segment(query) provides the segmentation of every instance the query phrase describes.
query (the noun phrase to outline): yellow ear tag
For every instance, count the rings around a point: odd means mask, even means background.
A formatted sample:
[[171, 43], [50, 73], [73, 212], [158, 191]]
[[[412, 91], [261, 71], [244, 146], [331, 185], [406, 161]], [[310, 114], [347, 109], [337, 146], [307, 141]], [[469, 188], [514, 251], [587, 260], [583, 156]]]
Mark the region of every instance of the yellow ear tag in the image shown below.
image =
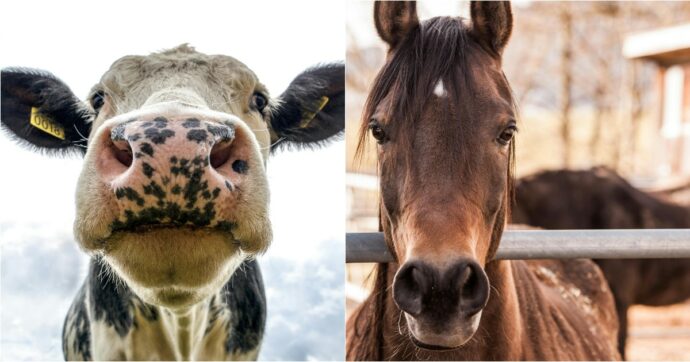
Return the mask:
[[302, 119], [300, 123], [300, 128], [304, 128], [308, 127], [311, 122], [315, 117], [317, 113], [321, 111], [326, 105], [329, 101], [329, 98], [326, 96], [322, 96], [319, 100], [316, 111], [312, 112], [303, 112]]
[[63, 126], [56, 123], [50, 119], [44, 116], [39, 113], [37, 108], [33, 107], [31, 108], [30, 123], [31, 125], [53, 136], [63, 140], [65, 139], [65, 134]]

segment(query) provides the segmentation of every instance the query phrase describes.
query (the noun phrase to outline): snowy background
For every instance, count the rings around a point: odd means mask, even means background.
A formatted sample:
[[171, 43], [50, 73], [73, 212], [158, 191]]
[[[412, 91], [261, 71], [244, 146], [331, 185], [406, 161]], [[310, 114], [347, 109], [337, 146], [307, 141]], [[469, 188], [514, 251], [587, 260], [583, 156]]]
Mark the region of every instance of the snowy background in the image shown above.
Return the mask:
[[[302, 69], [319, 62], [344, 59], [344, 1], [260, 1], [224, 2], [196, 1], [188, 3], [126, 0], [107, 7], [91, 2], [62, 3], [45, 1], [4, 2], [2, 6], [3, 20], [0, 24], [0, 66], [26, 66], [49, 70], [65, 81], [82, 99], [114, 60], [126, 54], [146, 54], [188, 42], [202, 52], [232, 55], [248, 65], [276, 97]], [[260, 360], [344, 359], [344, 143], [339, 141], [317, 151], [281, 152], [268, 161], [274, 241], [267, 254], [260, 259], [268, 296], [268, 323]], [[60, 335], [64, 316], [85, 275], [87, 259], [78, 249], [72, 238], [75, 184], [82, 162], [78, 159], [46, 158], [22, 149], [1, 133], [0, 150], [4, 169], [0, 183], [0, 360], [62, 360]]]

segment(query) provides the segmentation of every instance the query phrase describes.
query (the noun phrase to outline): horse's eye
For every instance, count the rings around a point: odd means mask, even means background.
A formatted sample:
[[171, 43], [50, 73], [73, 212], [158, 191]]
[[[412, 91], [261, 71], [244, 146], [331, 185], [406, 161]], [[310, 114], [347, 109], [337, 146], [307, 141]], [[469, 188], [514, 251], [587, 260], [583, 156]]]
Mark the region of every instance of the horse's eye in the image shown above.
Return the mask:
[[105, 101], [105, 95], [104, 91], [101, 90], [96, 92], [91, 96], [90, 101], [91, 104], [93, 108], [98, 113], [103, 106]]
[[503, 130], [497, 139], [498, 142], [503, 145], [508, 145], [513, 138], [515, 134], [517, 131], [517, 127], [513, 125], [509, 125], [506, 129]]
[[375, 119], [371, 119], [369, 123], [369, 128], [373, 137], [377, 140], [377, 143], [382, 144], [387, 140], [386, 134], [385, 133], [382, 128]]
[[263, 112], [264, 108], [267, 106], [268, 102], [266, 98], [263, 94], [257, 92], [253, 94], [251, 101], [251, 106], [260, 112]]

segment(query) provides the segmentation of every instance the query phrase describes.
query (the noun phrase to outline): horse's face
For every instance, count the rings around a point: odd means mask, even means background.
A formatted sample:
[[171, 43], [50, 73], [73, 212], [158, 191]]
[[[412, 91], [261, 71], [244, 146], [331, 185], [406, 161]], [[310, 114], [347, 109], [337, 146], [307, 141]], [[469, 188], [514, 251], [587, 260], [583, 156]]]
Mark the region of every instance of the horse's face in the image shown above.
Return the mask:
[[508, 204], [512, 142], [516, 127], [513, 103], [509, 86], [502, 72], [500, 54], [509, 37], [511, 20], [509, 5], [500, 3], [472, 3], [472, 27], [457, 18], [434, 18], [418, 24], [413, 3], [376, 3], [375, 15], [378, 32], [391, 45], [386, 64], [379, 74], [365, 109], [366, 126], [377, 141], [381, 176], [381, 219], [386, 238], [400, 265], [393, 284], [394, 301], [404, 312], [411, 338], [417, 346], [433, 349], [456, 348], [466, 343], [477, 330], [483, 309], [489, 297], [489, 282], [483, 268], [494, 254], [501, 236]]

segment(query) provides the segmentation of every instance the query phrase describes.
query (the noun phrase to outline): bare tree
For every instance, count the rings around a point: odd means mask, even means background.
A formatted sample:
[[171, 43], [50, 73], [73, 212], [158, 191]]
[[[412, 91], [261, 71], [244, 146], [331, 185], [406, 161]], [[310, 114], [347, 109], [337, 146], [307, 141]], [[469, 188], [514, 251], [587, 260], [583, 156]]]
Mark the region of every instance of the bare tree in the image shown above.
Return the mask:
[[570, 133], [570, 125], [571, 121], [570, 116], [572, 102], [572, 63], [573, 59], [572, 40], [572, 15], [569, 2], [560, 3], [560, 12], [559, 17], [561, 32], [561, 50], [560, 54], [561, 70], [560, 74], [561, 82], [560, 102], [561, 130], [561, 135], [563, 146], [563, 166], [567, 169], [570, 165], [571, 160]]

